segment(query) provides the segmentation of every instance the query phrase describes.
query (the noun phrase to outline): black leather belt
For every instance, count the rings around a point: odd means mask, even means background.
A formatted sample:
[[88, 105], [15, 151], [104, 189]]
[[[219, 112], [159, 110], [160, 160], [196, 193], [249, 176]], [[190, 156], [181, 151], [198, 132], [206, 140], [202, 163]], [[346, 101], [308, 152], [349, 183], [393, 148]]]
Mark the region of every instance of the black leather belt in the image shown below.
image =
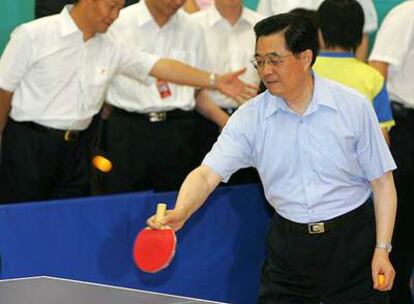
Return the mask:
[[291, 221], [275, 213], [275, 216], [279, 225], [284, 228], [293, 232], [303, 233], [308, 234], [320, 234], [328, 232], [334, 230], [336, 230], [349, 224], [358, 216], [367, 214], [371, 207], [371, 201], [370, 199], [359, 207], [345, 214], [329, 220], [325, 221], [304, 224]]
[[11, 119], [10, 120], [11, 122], [17, 124], [27, 127], [31, 129], [50, 134], [68, 142], [80, 140], [79, 139], [83, 131], [75, 130], [61, 130], [49, 127], [43, 126], [39, 124], [32, 122], [28, 121], [18, 122]]
[[194, 115], [194, 111], [190, 111], [178, 110], [179, 109], [168, 111], [153, 112], [143, 113], [139, 113], [126, 111], [122, 109], [115, 107], [113, 107], [112, 111], [119, 114], [126, 116], [132, 117], [135, 119], [144, 119], [149, 121], [150, 122], [162, 122], [171, 119], [186, 118], [191, 117]]

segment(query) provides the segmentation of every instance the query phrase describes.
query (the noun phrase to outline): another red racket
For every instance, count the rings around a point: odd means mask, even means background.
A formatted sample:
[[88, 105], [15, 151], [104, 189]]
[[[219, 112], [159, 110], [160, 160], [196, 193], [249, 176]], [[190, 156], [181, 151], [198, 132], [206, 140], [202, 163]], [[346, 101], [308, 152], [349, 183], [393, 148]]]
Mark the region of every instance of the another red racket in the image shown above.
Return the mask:
[[[133, 248], [133, 258], [135, 263], [139, 269], [145, 272], [154, 273], [159, 271], [167, 267], [174, 257], [176, 245], [176, 236], [174, 230], [168, 227], [166, 227], [159, 229], [154, 229], [147, 227], [140, 231], [135, 240]], [[158, 204], [156, 212], [156, 221], [160, 222], [165, 214], [166, 208], [166, 204]]]

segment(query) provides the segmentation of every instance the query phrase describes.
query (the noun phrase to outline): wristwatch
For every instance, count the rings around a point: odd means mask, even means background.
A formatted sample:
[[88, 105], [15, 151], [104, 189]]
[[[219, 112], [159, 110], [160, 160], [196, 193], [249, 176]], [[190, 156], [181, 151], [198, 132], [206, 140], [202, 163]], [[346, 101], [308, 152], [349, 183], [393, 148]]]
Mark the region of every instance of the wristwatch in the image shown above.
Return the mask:
[[389, 243], [381, 242], [377, 242], [376, 247], [377, 248], [385, 250], [389, 253], [390, 253], [392, 249], [392, 245]]
[[210, 73], [209, 76], [208, 83], [208, 87], [211, 89], [216, 89], [217, 81], [217, 75], [213, 73]]

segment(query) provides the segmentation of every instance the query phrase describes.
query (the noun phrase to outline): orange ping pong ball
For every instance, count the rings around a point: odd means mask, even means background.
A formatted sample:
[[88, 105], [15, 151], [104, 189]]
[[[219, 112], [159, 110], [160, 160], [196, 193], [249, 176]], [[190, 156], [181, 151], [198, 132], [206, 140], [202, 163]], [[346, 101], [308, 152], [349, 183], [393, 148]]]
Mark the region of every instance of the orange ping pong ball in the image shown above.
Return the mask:
[[92, 162], [95, 168], [96, 168], [102, 172], [106, 173], [112, 170], [112, 165], [111, 161], [104, 157], [100, 155], [97, 155], [93, 157]]
[[378, 277], [378, 283], [379, 285], [383, 285], [385, 282], [385, 278], [384, 274], [379, 274]]

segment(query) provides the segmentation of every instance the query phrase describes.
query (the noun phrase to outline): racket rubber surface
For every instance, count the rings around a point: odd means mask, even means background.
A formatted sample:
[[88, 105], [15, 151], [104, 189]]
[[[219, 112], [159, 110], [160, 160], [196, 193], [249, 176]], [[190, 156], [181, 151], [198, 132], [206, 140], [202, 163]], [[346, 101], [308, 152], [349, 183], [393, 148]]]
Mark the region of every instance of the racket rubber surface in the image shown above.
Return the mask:
[[154, 273], [159, 271], [168, 266], [174, 257], [176, 244], [176, 236], [174, 230], [170, 229], [153, 229], [145, 228], [136, 237], [133, 248], [133, 257], [135, 263], [139, 269], [145, 272]]

